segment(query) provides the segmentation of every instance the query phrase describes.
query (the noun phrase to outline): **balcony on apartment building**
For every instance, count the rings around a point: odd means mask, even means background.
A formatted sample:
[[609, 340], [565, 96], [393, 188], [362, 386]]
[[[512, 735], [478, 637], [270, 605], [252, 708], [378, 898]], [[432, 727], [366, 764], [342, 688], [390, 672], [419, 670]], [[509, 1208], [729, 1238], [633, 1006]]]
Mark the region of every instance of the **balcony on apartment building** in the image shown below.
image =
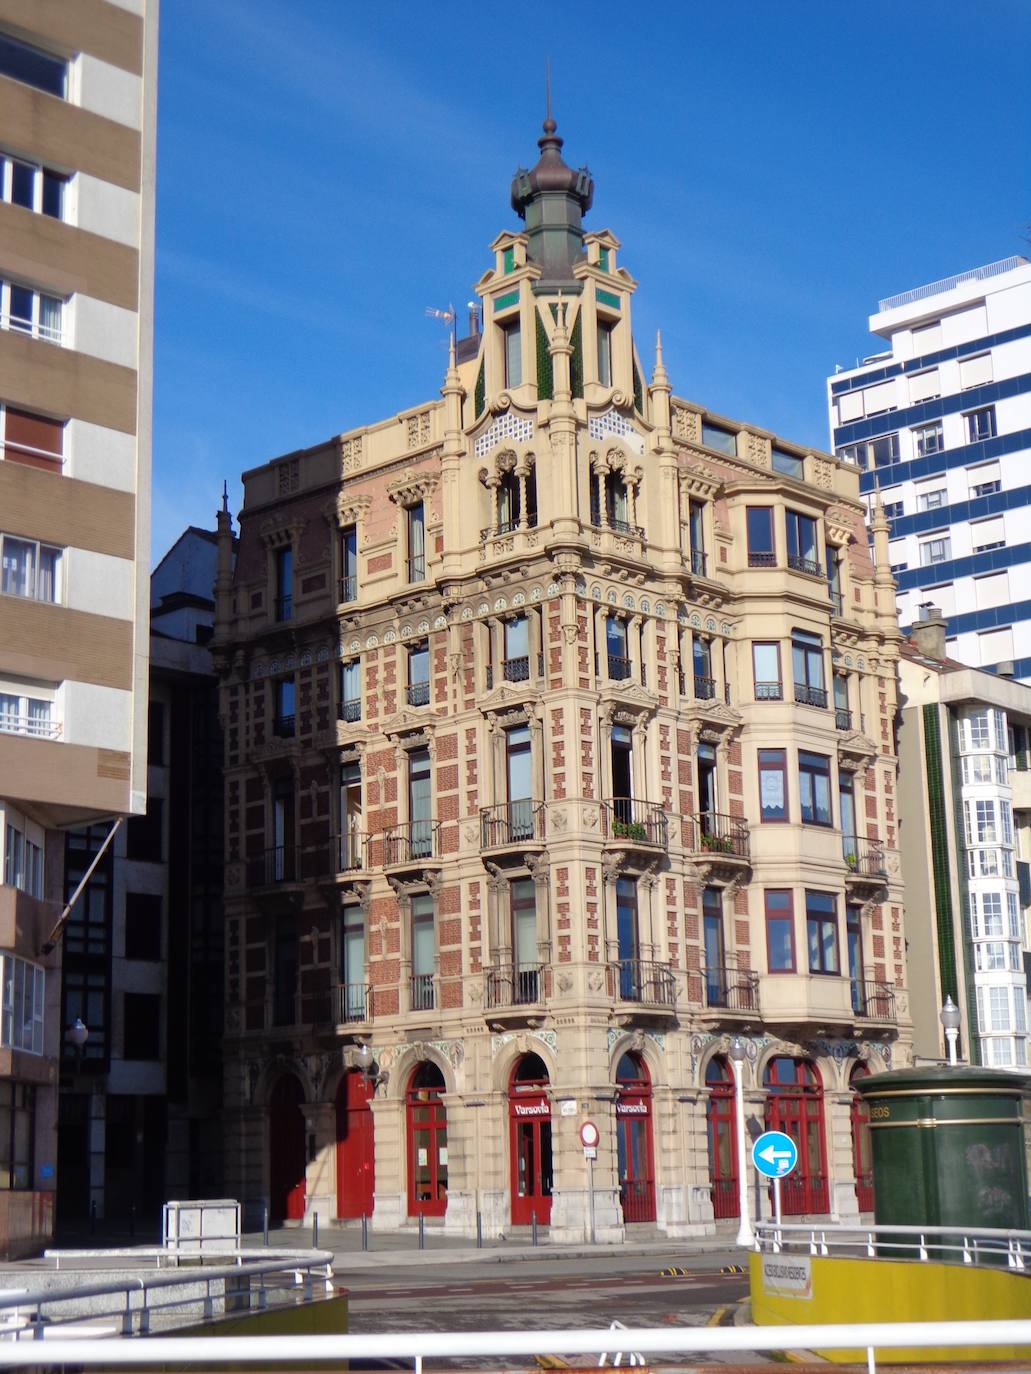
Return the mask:
[[748, 826], [743, 818], [717, 812], [707, 811], [685, 817], [683, 828], [685, 848], [695, 854], [719, 860], [736, 867], [745, 866], [750, 862], [750, 839]]
[[528, 683], [531, 679], [531, 664], [536, 663], [536, 678], [544, 678], [544, 654], [540, 651], [535, 657], [528, 655], [501, 660], [499, 671], [495, 672], [493, 665], [487, 665], [485, 673], [485, 686], [488, 691], [492, 690], [496, 684], [503, 682], [511, 684]]
[[431, 973], [412, 973], [409, 978], [409, 1010], [413, 1012], [421, 1012], [433, 1010], [437, 1003], [435, 983], [435, 975]]
[[279, 845], [267, 848], [246, 860], [246, 884], [250, 888], [295, 884], [301, 880], [302, 872], [301, 852], [296, 845]]
[[484, 1007], [489, 1019], [508, 1024], [525, 1021], [528, 1016], [540, 1011], [546, 1004], [550, 991], [550, 969], [543, 963], [499, 964], [484, 971]]
[[897, 1014], [894, 984], [883, 980], [875, 980], [850, 978], [850, 988], [852, 1009], [856, 1020], [893, 1025], [897, 1023]]
[[480, 815], [480, 848], [484, 851], [515, 849], [519, 855], [528, 848], [543, 846], [546, 836], [546, 803], [524, 799], [481, 808]]
[[794, 702], [798, 704], [826, 709], [828, 705], [828, 691], [824, 688], [811, 685], [807, 683], [800, 683], [796, 681], [794, 685]]
[[619, 797], [605, 799], [602, 804], [603, 839], [608, 847], [634, 848], [667, 851], [669, 844], [668, 821], [666, 812], [660, 804], [634, 798]]
[[510, 537], [522, 529], [536, 529], [538, 521], [536, 511], [529, 511], [525, 523], [519, 520], [499, 521], [496, 525], [480, 528], [480, 542], [483, 543], [491, 539]]
[[759, 976], [757, 972], [728, 965], [713, 965], [703, 969], [690, 980], [692, 995], [698, 987], [703, 1008], [703, 1018], [708, 1022], [717, 1023], [726, 1018], [743, 1018], [747, 1021], [758, 1021], [760, 1011]]
[[788, 1038], [812, 1035], [814, 1027], [847, 1027], [854, 1024], [857, 1014], [853, 1006], [852, 981], [846, 974], [788, 971], [761, 975], [760, 992], [763, 1024]]
[[608, 992], [610, 997], [619, 1002], [636, 1004], [639, 1008], [656, 1010], [665, 1015], [671, 1015], [676, 1005], [676, 979], [672, 966], [667, 963], [626, 958], [608, 965]]
[[883, 848], [880, 842], [852, 835], [843, 835], [842, 840], [842, 850], [846, 868], [846, 882], [852, 886], [872, 885], [876, 887], [883, 886], [887, 878], [887, 867]]
[[338, 604], [344, 604], [352, 602], [357, 599], [357, 576], [345, 576], [338, 579]]
[[416, 866], [441, 858], [440, 837], [441, 823], [435, 820], [421, 819], [388, 827], [383, 833], [384, 867]]
[[367, 983], [336, 984], [333, 990], [333, 1015], [335, 1024], [341, 1026], [367, 1022], [373, 1020], [372, 986]]

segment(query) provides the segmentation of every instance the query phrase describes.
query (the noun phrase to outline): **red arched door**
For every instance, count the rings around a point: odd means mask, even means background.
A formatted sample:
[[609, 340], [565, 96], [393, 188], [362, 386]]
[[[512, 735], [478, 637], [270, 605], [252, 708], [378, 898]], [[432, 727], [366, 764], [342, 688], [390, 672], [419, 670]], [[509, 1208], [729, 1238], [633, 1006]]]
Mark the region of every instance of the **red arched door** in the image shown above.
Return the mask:
[[869, 1068], [864, 1063], [857, 1063], [851, 1072], [850, 1081], [853, 1091], [850, 1111], [853, 1161], [859, 1212], [874, 1212], [874, 1194], [872, 1172], [872, 1156], [870, 1134], [870, 1117], [869, 1104], [854, 1088], [856, 1081], [869, 1075]]
[[552, 1135], [550, 1103], [547, 1094], [549, 1079], [546, 1065], [537, 1054], [525, 1054], [517, 1061], [510, 1080], [509, 1096], [512, 1219], [513, 1225], [529, 1225], [534, 1217], [540, 1223], [550, 1223], [552, 1186]]
[[275, 1084], [269, 1102], [270, 1204], [270, 1220], [303, 1220], [306, 1200], [306, 1171], [305, 1122], [301, 1108], [304, 1098], [302, 1085], [293, 1074], [284, 1074]]
[[783, 1215], [822, 1214], [828, 1212], [828, 1189], [827, 1185], [822, 1083], [815, 1065], [807, 1059], [779, 1056], [769, 1061], [763, 1080], [768, 1094], [766, 1101], [766, 1129], [782, 1131], [792, 1137], [798, 1149], [798, 1160], [795, 1170], [781, 1181], [781, 1202]]
[[708, 1063], [705, 1081], [708, 1094], [707, 1115], [708, 1154], [713, 1214], [716, 1219], [735, 1218], [740, 1214], [734, 1111], [734, 1086], [732, 1072], [725, 1056], [716, 1055]]
[[446, 1108], [442, 1098], [446, 1084], [439, 1069], [429, 1061], [422, 1061], [414, 1071], [409, 1084], [406, 1101], [407, 1122], [409, 1215], [444, 1216], [446, 1209], [447, 1197], [448, 1161]]
[[619, 1091], [616, 1104], [617, 1158], [621, 1204], [624, 1223], [654, 1222], [656, 1215], [650, 1080], [642, 1058], [636, 1053], [630, 1052], [622, 1056], [617, 1067], [616, 1078]]
[[365, 1075], [356, 1069], [342, 1075], [336, 1094], [336, 1168], [337, 1214], [338, 1218], [353, 1218], [372, 1215], [373, 1209], [375, 1173], [374, 1164], [374, 1136], [371, 1104], [372, 1090]]

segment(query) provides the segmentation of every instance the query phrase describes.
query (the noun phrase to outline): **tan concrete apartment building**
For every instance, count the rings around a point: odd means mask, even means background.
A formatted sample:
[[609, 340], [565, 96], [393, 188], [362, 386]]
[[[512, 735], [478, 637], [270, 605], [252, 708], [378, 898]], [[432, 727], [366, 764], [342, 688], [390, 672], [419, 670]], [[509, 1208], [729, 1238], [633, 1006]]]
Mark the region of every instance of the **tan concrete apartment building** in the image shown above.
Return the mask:
[[593, 1215], [599, 1239], [651, 1222], [670, 1235], [700, 1234], [738, 1214], [729, 1037], [743, 1038], [747, 1115], [795, 1136], [802, 1162], [783, 1192], [789, 1213], [851, 1216], [871, 1206], [864, 1122], [850, 1086], [854, 1076], [910, 1060], [893, 734], [898, 633], [884, 519], [869, 546], [855, 468], [674, 396], [659, 347], [639, 353], [630, 322], [636, 285], [613, 233], [582, 227], [594, 193], [589, 171], [569, 169], [549, 119], [535, 168], [516, 173], [511, 200], [525, 227], [499, 234], [477, 287], [484, 318], [452, 354], [441, 398], [248, 471], [234, 576], [225, 517], [214, 645], [226, 741], [226, 1182], [229, 1194], [270, 1207], [273, 1218], [370, 1216], [374, 1227], [398, 1228], [424, 1215], [459, 1233], [504, 1233], [535, 1218], [558, 1239], [585, 1238], [591, 1222], [581, 1124], [599, 1127]]
[[[61, 1007], [59, 948], [43, 952], [64, 897], [64, 828], [95, 825], [100, 836], [114, 816], [144, 811], [147, 791], [146, 768], [152, 296], [157, 16], [155, 0], [81, 0], [74, 4], [0, 0], [0, 751], [0, 824], [4, 847], [0, 908], [3, 1008], [0, 1036], [0, 1250], [21, 1250], [51, 1234], [56, 1165], [56, 1096], [64, 1030], [76, 1017], [102, 1031], [86, 971]], [[94, 955], [92, 928], [73, 942], [85, 964]]]

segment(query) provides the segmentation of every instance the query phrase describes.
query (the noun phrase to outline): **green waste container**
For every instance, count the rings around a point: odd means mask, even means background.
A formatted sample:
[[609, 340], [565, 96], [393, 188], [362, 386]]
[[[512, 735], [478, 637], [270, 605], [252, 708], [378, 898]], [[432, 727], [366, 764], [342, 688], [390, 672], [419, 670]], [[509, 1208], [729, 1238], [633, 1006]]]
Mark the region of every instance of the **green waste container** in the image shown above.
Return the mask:
[[875, 1220], [878, 1225], [959, 1226], [966, 1228], [1029, 1229], [1028, 1184], [1024, 1137], [1027, 1105], [1031, 1100], [1031, 1076], [1022, 1073], [966, 1066], [903, 1069], [859, 1079], [853, 1085], [869, 1106]]

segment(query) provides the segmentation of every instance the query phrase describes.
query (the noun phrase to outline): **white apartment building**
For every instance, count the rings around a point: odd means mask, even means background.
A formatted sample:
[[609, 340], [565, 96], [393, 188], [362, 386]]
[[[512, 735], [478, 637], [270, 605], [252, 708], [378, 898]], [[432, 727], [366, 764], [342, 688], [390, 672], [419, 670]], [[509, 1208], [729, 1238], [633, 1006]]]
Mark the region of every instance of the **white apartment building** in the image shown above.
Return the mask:
[[832, 447], [838, 456], [861, 468], [860, 491], [870, 495], [877, 486], [891, 524], [891, 561], [903, 628], [920, 619], [922, 610], [935, 606], [948, 623], [948, 653], [955, 660], [1031, 681], [1031, 583], [1020, 576], [1031, 564], [1031, 482], [1027, 473], [1031, 447], [1031, 262], [1015, 256], [882, 300], [869, 329], [889, 343], [887, 349], [827, 379]]

